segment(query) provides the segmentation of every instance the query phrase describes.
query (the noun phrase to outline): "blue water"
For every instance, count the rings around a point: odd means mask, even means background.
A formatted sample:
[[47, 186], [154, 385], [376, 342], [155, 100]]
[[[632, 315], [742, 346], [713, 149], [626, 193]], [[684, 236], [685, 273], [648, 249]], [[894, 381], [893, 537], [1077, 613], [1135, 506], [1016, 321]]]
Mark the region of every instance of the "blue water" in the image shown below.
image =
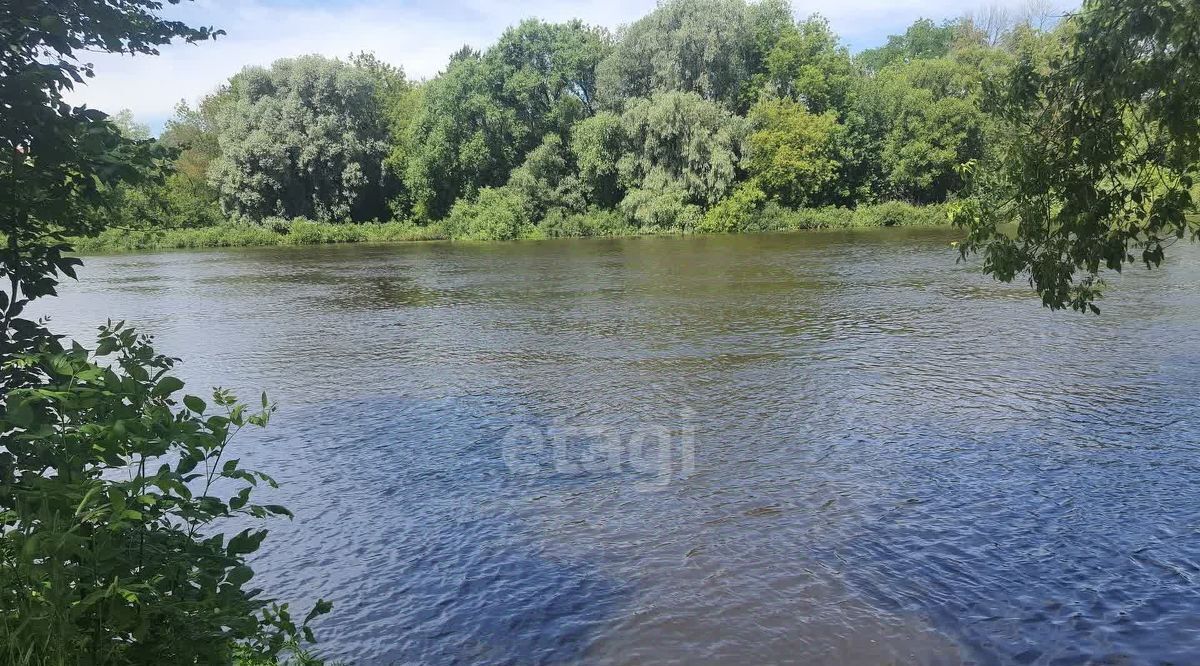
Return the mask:
[[284, 487], [259, 499], [292, 507], [296, 521], [277, 521], [256, 565], [264, 589], [303, 608], [324, 596], [336, 607], [318, 626], [323, 654], [363, 664], [418, 663], [1193, 664], [1200, 656], [1200, 251], [1180, 245], [1160, 271], [1134, 270], [1114, 281], [1100, 317], [1048, 312], [1020, 285], [996, 285], [955, 260], [948, 232], [884, 230], [761, 236], [272, 249], [94, 257], [51, 310], [56, 328], [86, 339], [106, 317], [124, 318], [157, 335], [160, 349], [184, 359], [180, 371], [193, 391], [219, 383], [254, 397], [264, 387], [281, 406], [269, 429], [238, 441], [241, 460], [274, 475]]

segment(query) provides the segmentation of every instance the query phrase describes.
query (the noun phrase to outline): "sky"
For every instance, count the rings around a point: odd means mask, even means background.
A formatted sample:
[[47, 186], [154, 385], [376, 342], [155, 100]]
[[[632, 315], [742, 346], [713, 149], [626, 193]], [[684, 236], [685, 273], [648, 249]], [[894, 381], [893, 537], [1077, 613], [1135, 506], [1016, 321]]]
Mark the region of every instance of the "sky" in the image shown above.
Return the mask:
[[[180, 99], [193, 103], [248, 65], [267, 65], [280, 58], [315, 53], [341, 58], [358, 51], [372, 51], [383, 60], [402, 66], [411, 79], [436, 76], [453, 52], [465, 44], [482, 49], [495, 41], [505, 28], [531, 16], [555, 22], [575, 18], [614, 29], [647, 14], [657, 5], [653, 0], [281, 0], [197, 0], [166, 6], [165, 15], [197, 25], [210, 25], [227, 31], [215, 41], [164, 46], [159, 56], [115, 56], [108, 54], [86, 54], [96, 68], [96, 77], [74, 94], [74, 101], [111, 113], [129, 108], [138, 122], [146, 124], [157, 134]], [[798, 18], [820, 12], [853, 51], [878, 46], [918, 18], [949, 19], [986, 5], [1017, 8], [1029, 0], [792, 0]]]

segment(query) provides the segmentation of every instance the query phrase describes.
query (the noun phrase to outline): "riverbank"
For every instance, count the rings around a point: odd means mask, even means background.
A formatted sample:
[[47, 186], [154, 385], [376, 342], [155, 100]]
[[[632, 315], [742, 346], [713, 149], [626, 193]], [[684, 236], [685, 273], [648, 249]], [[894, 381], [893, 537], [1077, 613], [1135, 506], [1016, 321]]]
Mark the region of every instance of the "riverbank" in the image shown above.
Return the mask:
[[[499, 240], [461, 231], [441, 222], [421, 225], [408, 221], [377, 223], [330, 223], [299, 219], [291, 221], [279, 219], [260, 224], [227, 223], [208, 227], [181, 229], [109, 229], [96, 236], [72, 240], [76, 251], [84, 254], [166, 249], [184, 249], [351, 243], [377, 243], [443, 240]], [[939, 205], [919, 206], [896, 202], [854, 208], [832, 208], [791, 210], [774, 208], [746, 218], [731, 233], [749, 233], [816, 229], [946, 225], [948, 221], [944, 207]], [[514, 236], [519, 239], [541, 239], [559, 237], [633, 236], [638, 235], [675, 235], [699, 233], [696, 229], [685, 227], [635, 227], [611, 212], [570, 216], [523, 228]]]

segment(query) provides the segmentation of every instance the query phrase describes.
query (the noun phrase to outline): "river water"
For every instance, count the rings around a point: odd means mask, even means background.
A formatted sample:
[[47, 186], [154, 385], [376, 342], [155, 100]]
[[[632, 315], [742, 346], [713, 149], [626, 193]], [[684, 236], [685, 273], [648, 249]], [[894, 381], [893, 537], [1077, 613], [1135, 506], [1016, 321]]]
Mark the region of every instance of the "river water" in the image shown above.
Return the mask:
[[125, 319], [157, 337], [159, 350], [184, 359], [179, 371], [193, 393], [219, 383], [253, 399], [265, 388], [281, 406], [269, 429], [237, 440], [235, 455], [284, 484], [257, 500], [290, 506], [297, 520], [276, 522], [255, 567], [270, 593], [304, 608], [319, 596], [336, 603], [318, 629], [323, 654], [363, 664], [434, 663], [1185, 664], [1200, 660], [1200, 251], [1177, 247], [1162, 271], [1131, 270], [1116, 282], [1100, 317], [1044, 311], [1024, 285], [996, 285], [956, 259], [947, 230], [891, 230], [748, 236], [252, 249], [95, 257], [49, 308], [55, 329], [87, 340], [104, 318]]

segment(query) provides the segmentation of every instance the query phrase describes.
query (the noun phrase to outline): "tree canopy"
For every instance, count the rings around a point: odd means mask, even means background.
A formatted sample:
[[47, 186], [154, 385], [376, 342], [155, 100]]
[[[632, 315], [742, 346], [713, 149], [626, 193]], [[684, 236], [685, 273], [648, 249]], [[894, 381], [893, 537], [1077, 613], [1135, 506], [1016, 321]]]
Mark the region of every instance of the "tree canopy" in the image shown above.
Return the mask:
[[[474, 203], [485, 188], [528, 197], [578, 187], [578, 201], [564, 207], [553, 201], [521, 205], [531, 230], [547, 215], [571, 211], [613, 212], [633, 229], [645, 225], [686, 229], [741, 184], [751, 181], [764, 207], [855, 206], [885, 202], [942, 203], [959, 197], [966, 183], [960, 166], [982, 161], [986, 151], [1005, 141], [983, 108], [983, 80], [1017, 62], [1016, 38], [993, 45], [970, 18], [938, 24], [923, 19], [881, 48], [853, 56], [819, 15], [797, 21], [786, 0], [670, 0], [615, 34], [577, 21], [558, 23], [529, 19], [505, 31], [495, 44], [481, 50], [465, 47], [453, 55], [443, 71], [427, 81], [408, 81], [400, 67], [360, 53], [345, 61], [311, 56], [244, 71], [195, 107], [181, 106], [161, 142], [181, 149], [177, 173], [166, 185], [148, 185], [124, 196], [129, 218], [162, 219], [164, 225], [195, 226], [226, 216], [255, 223], [280, 217], [352, 222], [396, 216], [426, 225], [447, 219], [457, 203]], [[1027, 29], [1044, 41], [1049, 33], [1016, 25], [1004, 35]], [[560, 172], [552, 180], [541, 166], [552, 162]]]
[[269, 68], [247, 68], [233, 78], [215, 119], [220, 151], [209, 165], [210, 177], [219, 192], [222, 205], [231, 216], [260, 220], [269, 216], [310, 218], [324, 221], [361, 220], [385, 217], [389, 192], [384, 189], [383, 162], [389, 151], [387, 123], [376, 87], [377, 81], [368, 68], [315, 55], [277, 61]]
[[[797, 20], [786, 0], [668, 0], [615, 34], [580, 22], [522, 21], [484, 49], [464, 47], [432, 79], [410, 82], [399, 67], [362, 53], [346, 61], [305, 57], [245, 71], [194, 108], [183, 106], [160, 142], [181, 150], [175, 175], [122, 188], [123, 224], [149, 219], [164, 226], [199, 226], [230, 217], [256, 224], [281, 216], [350, 222], [394, 217], [431, 228], [446, 220], [487, 219], [480, 197], [519, 213], [513, 225], [451, 224], [447, 230], [474, 228], [468, 235], [558, 233], [563, 216], [593, 216], [624, 230], [697, 229], [698, 221], [729, 198], [719, 229], [756, 228], [751, 218], [801, 206], [948, 205], [970, 233], [963, 252], [982, 252], [986, 270], [1005, 280], [1026, 274], [1050, 307], [1091, 307], [1100, 271], [1138, 260], [1155, 265], [1172, 239], [1187, 234], [1194, 205], [1196, 8], [1181, 0], [1092, 0], [1057, 23], [1043, 12], [983, 11], [940, 22], [922, 18], [878, 47], [852, 54], [820, 15]], [[1017, 235], [1004, 231], [1015, 220]]]
[[744, 110], [749, 87], [756, 73], [762, 70], [767, 53], [793, 21], [790, 5], [780, 0], [764, 0], [756, 4], [748, 4], [743, 0], [669, 0], [624, 30], [612, 52], [600, 65], [599, 74], [602, 95], [610, 108], [619, 108], [627, 100], [647, 97], [656, 92], [672, 91], [693, 93], [708, 101], [720, 103], [730, 110]]

